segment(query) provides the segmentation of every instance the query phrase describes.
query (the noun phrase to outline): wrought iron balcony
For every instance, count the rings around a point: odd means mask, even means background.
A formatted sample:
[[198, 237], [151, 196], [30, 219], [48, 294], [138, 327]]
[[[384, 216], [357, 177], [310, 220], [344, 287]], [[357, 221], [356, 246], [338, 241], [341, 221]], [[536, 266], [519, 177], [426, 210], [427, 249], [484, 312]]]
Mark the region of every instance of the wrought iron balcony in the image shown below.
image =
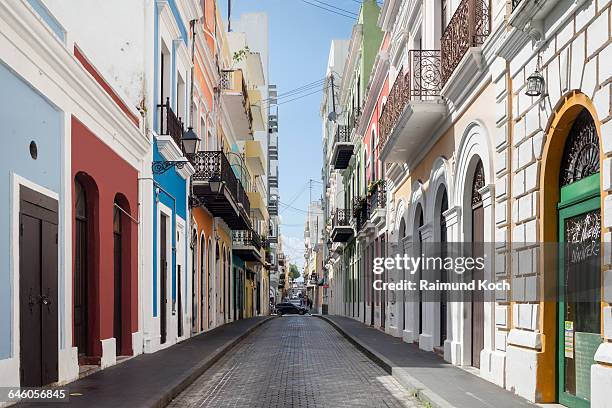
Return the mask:
[[345, 169], [347, 168], [354, 151], [354, 144], [351, 139], [350, 130], [348, 126], [342, 125], [337, 125], [334, 139], [331, 162], [335, 170], [336, 169]]
[[180, 150], [183, 151], [182, 141], [182, 137], [184, 130], [184, 126], [182, 121], [173, 111], [170, 105], [169, 98], [166, 98], [166, 102], [157, 105], [160, 111], [159, 122], [160, 125], [159, 130], [159, 134], [163, 136], [170, 136], [174, 141]]
[[354, 231], [353, 227], [351, 223], [351, 215], [352, 211], [349, 209], [336, 209], [332, 216], [332, 221], [331, 240], [334, 242], [346, 242], [350, 240], [354, 235]]
[[353, 132], [354, 129], [359, 126], [359, 121], [361, 114], [361, 107], [357, 106], [353, 107], [349, 112], [348, 119], [348, 129], [349, 133]]
[[441, 62], [440, 51], [436, 50], [411, 50], [408, 55], [409, 59], [409, 65], [400, 69], [382, 111], [379, 122], [379, 144], [382, 148], [387, 141], [393, 129], [400, 119], [407, 105], [412, 102], [432, 100], [439, 97], [441, 88]]
[[[441, 38], [442, 74], [442, 85], [444, 86], [464, 56], [471, 47], [476, 47], [482, 45], [489, 34], [491, 30], [491, 21], [489, 4], [487, 0], [462, 0], [456, 11], [444, 31]], [[513, 4], [519, 2], [513, 0]]]
[[386, 204], [386, 182], [383, 180], [379, 180], [374, 183], [372, 188], [368, 195], [370, 210], [372, 213], [378, 209], [384, 209]]
[[512, 11], [514, 11], [519, 5], [522, 1], [523, 0], [512, 0]]
[[234, 230], [232, 233], [232, 249], [234, 253], [244, 261], [253, 261], [260, 262], [262, 261], [261, 252], [262, 245], [261, 238], [258, 233], [252, 230]]
[[271, 199], [268, 203], [268, 211], [269, 215], [276, 216], [277, 216], [279, 212], [278, 209], [278, 201], [276, 200]]
[[355, 227], [357, 234], [361, 231], [365, 225], [369, 221], [370, 215], [370, 204], [368, 199], [364, 196], [360, 197], [355, 197], [353, 203], [353, 217], [355, 221]]
[[251, 138], [253, 126], [253, 116], [251, 110], [251, 104], [246, 84], [243, 73], [241, 69], [234, 69], [232, 70], [225, 70], [221, 71], [221, 78], [220, 83], [222, 91], [222, 98], [225, 99], [227, 108], [229, 113], [232, 118], [232, 123], [237, 134], [237, 136], [243, 140]]
[[269, 175], [271, 176], [268, 176], [268, 184], [270, 188], [278, 188], [278, 178], [277, 174], [276, 176]]
[[195, 172], [192, 177], [193, 193], [196, 199], [202, 204], [216, 217], [222, 218], [230, 228], [235, 230], [248, 229], [252, 226], [249, 218], [250, 206], [248, 197], [242, 184], [236, 176], [225, 154], [221, 151], [202, 151], [188, 157], [194, 166]]

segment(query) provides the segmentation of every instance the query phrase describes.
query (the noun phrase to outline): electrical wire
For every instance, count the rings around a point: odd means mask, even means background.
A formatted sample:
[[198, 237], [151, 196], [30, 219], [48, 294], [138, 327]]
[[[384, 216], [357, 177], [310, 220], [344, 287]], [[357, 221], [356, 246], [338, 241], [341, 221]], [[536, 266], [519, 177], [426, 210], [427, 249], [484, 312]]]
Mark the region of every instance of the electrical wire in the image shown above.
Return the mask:
[[338, 7], [329, 3], [319, 0], [311, 0], [316, 2], [340, 11], [345, 12], [345, 13], [354, 15], [356, 18], [358, 14], [356, 12]]
[[338, 11], [332, 10], [334, 9], [329, 9], [311, 2], [304, 0], [299, 0], [306, 4], [322, 9], [327, 11], [344, 17], [349, 19], [354, 20], [356, 16], [348, 15]]
[[283, 93], [279, 94], [275, 97], [271, 97], [261, 100], [263, 101], [267, 101], [273, 99], [279, 99], [290, 96], [297, 93], [311, 89], [315, 87], [321, 86], [325, 83], [326, 79], [327, 78], [323, 78], [318, 80], [299, 87]]

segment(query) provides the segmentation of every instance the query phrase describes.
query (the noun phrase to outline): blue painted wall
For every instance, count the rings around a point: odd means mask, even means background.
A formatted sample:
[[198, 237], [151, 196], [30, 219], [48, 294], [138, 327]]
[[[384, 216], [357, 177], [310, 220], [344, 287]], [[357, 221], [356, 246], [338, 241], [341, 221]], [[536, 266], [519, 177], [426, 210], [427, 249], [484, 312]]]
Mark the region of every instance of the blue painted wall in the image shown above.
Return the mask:
[[[0, 89], [4, 97], [0, 97], [0, 122], [2, 126], [0, 135], [3, 157], [0, 161], [0, 221], [0, 360], [10, 356], [12, 332], [11, 327], [11, 316], [13, 300], [17, 294], [13, 293], [10, 277], [10, 238], [9, 232], [10, 212], [10, 176], [12, 172], [59, 194], [61, 186], [61, 151], [63, 143], [63, 114], [0, 61]], [[33, 160], [29, 152], [30, 141], [36, 141], [38, 152], [38, 160]], [[59, 272], [64, 272], [60, 257]]]
[[[158, 316], [158, 274], [159, 262], [157, 250], [158, 243], [157, 228], [158, 221], [157, 216], [157, 205], [158, 201], [173, 210], [173, 217], [180, 216], [186, 221], [185, 238], [189, 237], [189, 220], [187, 216], [187, 209], [186, 194], [188, 183], [173, 168], [160, 175], [154, 175], [154, 217], [153, 231], [155, 231], [153, 239], [153, 316]], [[159, 76], [160, 72], [159, 61], [160, 48], [159, 23], [157, 7], [157, 3], [153, 3], [155, 8], [154, 19], [154, 78], [155, 84], [159, 84]], [[176, 300], [176, 222], [173, 218], [171, 231], [172, 235], [172, 259], [170, 272], [172, 279], [172, 300]], [[174, 0], [169, 0], [169, 4], [180, 32], [183, 41], [187, 44], [188, 38], [187, 30], [181, 19]], [[172, 85], [171, 105], [176, 107], [176, 60], [175, 44], [172, 44]], [[154, 87], [154, 113], [153, 117], [155, 130], [158, 128], [159, 112], [157, 105], [159, 97], [158, 86]], [[155, 139], [153, 151], [153, 161], [161, 161], [166, 159], [159, 152], [157, 142]], [[184, 270], [184, 276], [186, 276], [187, 257], [188, 251], [184, 250], [185, 258], [182, 263]], [[159, 194], [155, 192], [159, 187]]]
[[[176, 299], [176, 234], [176, 220], [174, 217], [178, 215], [186, 222], [186, 235], [189, 231], [189, 220], [187, 217], [187, 203], [186, 199], [187, 185], [186, 181], [173, 168], [160, 175], [154, 175], [154, 218], [153, 231], [155, 231], [153, 239], [153, 316], [157, 316], [158, 312], [158, 308], [157, 281], [159, 262], [157, 250], [158, 246], [158, 220], [157, 216], [158, 206], [158, 201], [172, 210], [173, 214], [171, 221], [172, 247], [172, 256], [171, 269], [167, 273], [171, 273], [172, 281], [172, 300]], [[160, 154], [157, 144], [157, 140], [154, 144], [153, 157], [153, 161], [161, 161], [166, 159]], [[182, 263], [184, 269], [187, 264], [186, 259]], [[184, 251], [185, 257], [187, 256], [187, 251]]]

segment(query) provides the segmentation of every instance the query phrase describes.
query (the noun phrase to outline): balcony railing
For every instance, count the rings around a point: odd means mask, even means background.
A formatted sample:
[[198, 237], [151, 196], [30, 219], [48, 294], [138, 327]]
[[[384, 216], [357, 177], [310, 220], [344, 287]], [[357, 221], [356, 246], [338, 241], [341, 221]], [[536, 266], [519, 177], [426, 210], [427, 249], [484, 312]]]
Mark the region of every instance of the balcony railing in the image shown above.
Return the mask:
[[338, 227], [346, 227], [350, 226], [351, 214], [351, 210], [347, 209], [336, 209], [335, 213], [333, 213], [332, 220], [332, 229]]
[[184, 127], [182, 120], [174, 113], [170, 105], [169, 98], [166, 98], [166, 102], [157, 105], [160, 110], [160, 135], [171, 136], [181, 151], [183, 150], [182, 143], [182, 138]]
[[439, 50], [410, 50], [408, 56], [408, 63], [407, 67], [400, 68], [398, 75], [393, 85], [383, 109], [379, 122], [380, 133], [379, 136], [379, 146], [384, 146], [392, 130], [398, 121], [406, 106], [411, 101], [426, 100], [435, 98], [439, 96], [442, 85], [441, 78], [441, 55]]
[[386, 183], [384, 180], [380, 180], [375, 183], [373, 187], [369, 193], [369, 200], [370, 212], [374, 212], [375, 210], [385, 208], [386, 202]]
[[522, 1], [523, 0], [512, 0], [512, 11], [514, 11], [519, 5]]
[[336, 129], [335, 140], [336, 143], [347, 143], [351, 141], [350, 138], [350, 130], [348, 126], [344, 125], [338, 125]]
[[202, 181], [208, 182], [213, 181], [222, 181], [238, 203], [242, 204], [246, 214], [250, 214], [250, 204], [244, 188], [242, 184], [237, 178], [225, 154], [221, 151], [202, 151], [188, 157], [195, 167], [195, 172], [192, 176], [193, 182]]
[[259, 250], [261, 249], [262, 243], [261, 238], [258, 233], [252, 230], [233, 230], [232, 233], [232, 241], [233, 245], [246, 246], [252, 246]]
[[274, 216], [278, 215], [278, 201], [274, 200], [269, 200], [268, 205], [268, 212], [269, 214]]
[[491, 30], [491, 24], [490, 9], [488, 4], [488, 0], [463, 0], [460, 4], [444, 31], [441, 40], [442, 72], [442, 85], [446, 83], [464, 56], [470, 48], [482, 45], [489, 34]]
[[251, 127], [253, 122], [253, 118], [250, 105], [246, 83], [241, 69], [237, 69], [235, 70], [221, 70], [221, 78], [220, 82], [222, 90], [241, 93], [243, 99], [242, 102], [245, 112], [248, 117], [249, 128]]
[[348, 122], [347, 121], [348, 127], [349, 134], [351, 132], [358, 126], [361, 113], [361, 109], [359, 106], [355, 106], [352, 110], [349, 111]]
[[355, 197], [353, 203], [353, 217], [355, 221], [356, 232], [362, 231], [361, 230], [365, 224], [369, 220], [370, 214], [370, 204], [367, 197]]

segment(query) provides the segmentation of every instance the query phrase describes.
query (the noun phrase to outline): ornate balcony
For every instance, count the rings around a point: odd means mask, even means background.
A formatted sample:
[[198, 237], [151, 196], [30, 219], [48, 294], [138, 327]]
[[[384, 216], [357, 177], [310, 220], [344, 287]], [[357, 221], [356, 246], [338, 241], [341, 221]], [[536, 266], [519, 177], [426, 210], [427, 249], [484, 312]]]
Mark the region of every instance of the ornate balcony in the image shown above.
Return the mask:
[[245, 261], [249, 261], [262, 262], [261, 250], [262, 244], [259, 234], [252, 230], [234, 230], [232, 233], [232, 249], [233, 253]]
[[169, 98], [166, 98], [166, 103], [158, 104], [158, 108], [160, 109], [160, 135], [167, 135], [172, 137], [178, 147], [182, 149], [182, 145], [181, 140], [183, 134], [184, 128], [181, 118], [177, 117], [173, 111], [170, 105]]
[[368, 199], [364, 196], [360, 197], [355, 197], [353, 203], [353, 217], [355, 221], [355, 230], [358, 235], [364, 228], [370, 217], [370, 208]]
[[[490, 11], [488, 1], [484, 0], [463, 0], [458, 7], [443, 33], [440, 41], [442, 61], [441, 72], [442, 85], [444, 86], [470, 48], [482, 45], [489, 34], [491, 30], [491, 22]], [[518, 2], [517, 0], [513, 0], [513, 5]]]
[[411, 50], [408, 54], [408, 65], [400, 69], [382, 111], [379, 121], [379, 144], [382, 160], [389, 162], [404, 162], [409, 155], [418, 153], [429, 140], [432, 132], [440, 123], [446, 112], [446, 106], [440, 96], [441, 86], [441, 63], [440, 50]]
[[512, 10], [514, 11], [519, 5], [522, 1], [523, 0], [512, 0]]
[[349, 112], [347, 121], [348, 127], [348, 132], [351, 133], [358, 127], [361, 114], [361, 109], [358, 105], [354, 107]]
[[278, 201], [273, 199], [270, 199], [268, 202], [268, 211], [269, 215], [273, 216], [277, 216], [279, 212], [278, 209]]
[[345, 169], [347, 168], [354, 151], [354, 144], [351, 139], [349, 127], [344, 125], [337, 125], [334, 139], [331, 162], [335, 170], [336, 169]]
[[354, 231], [353, 227], [351, 223], [351, 209], [336, 209], [332, 217], [332, 223], [331, 240], [334, 242], [346, 242], [350, 240], [354, 235]]
[[378, 180], [372, 184], [369, 193], [368, 198], [370, 210], [370, 221], [373, 225], [380, 226], [385, 222], [386, 212], [386, 184], [385, 180]]
[[189, 160], [194, 164], [195, 172], [192, 177], [192, 182], [195, 205], [203, 205], [216, 217], [222, 218], [232, 230], [250, 229], [251, 225], [249, 216], [250, 210], [250, 202], [242, 184], [237, 178], [225, 154], [221, 151], [202, 151], [190, 156]]
[[226, 105], [227, 109], [232, 120], [232, 124], [239, 140], [252, 140], [253, 118], [251, 110], [251, 104], [243, 73], [241, 69], [236, 69], [232, 70], [223, 70], [221, 73], [221, 81], [222, 99]]

